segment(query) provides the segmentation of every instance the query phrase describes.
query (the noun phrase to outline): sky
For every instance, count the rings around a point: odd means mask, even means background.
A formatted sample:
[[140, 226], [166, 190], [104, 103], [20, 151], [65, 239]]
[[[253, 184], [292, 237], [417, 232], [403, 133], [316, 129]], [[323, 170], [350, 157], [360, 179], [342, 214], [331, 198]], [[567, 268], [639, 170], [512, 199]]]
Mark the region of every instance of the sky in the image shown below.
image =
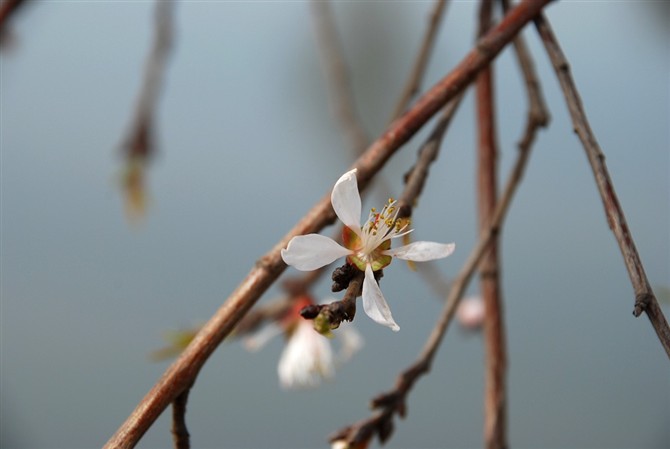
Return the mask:
[[[123, 164], [120, 148], [130, 125], [152, 35], [153, 2], [55, 1], [29, 3], [11, 22], [11, 43], [0, 52], [0, 325], [1, 448], [87, 448], [103, 446], [169, 365], [150, 361], [147, 355], [164, 344], [163, 332], [201, 324], [216, 311], [251, 268], [329, 189], [354, 160], [333, 114], [308, 2], [180, 2], [175, 10], [176, 34], [156, 117], [159, 152], [149, 168], [147, 215], [139, 225], [128, 222], [119, 185]], [[503, 230], [501, 252], [509, 367], [509, 445], [522, 448], [661, 448], [670, 445], [670, 370], [666, 356], [646, 317], [632, 317], [634, 296], [617, 244], [608, 227], [590, 168], [572, 126], [558, 83], [533, 29], [523, 31], [535, 60], [552, 118], [550, 128], [541, 132]], [[552, 3], [546, 11], [567, 57], [649, 279], [653, 286], [670, 285], [670, 42], [667, 4], [660, 2], [563, 2]], [[327, 448], [327, 434], [369, 415], [368, 399], [393, 386], [396, 375], [415, 360], [439, 313], [443, 300], [401, 262], [386, 268], [382, 288], [401, 330], [395, 334], [359, 313], [353, 324], [366, 340], [364, 348], [317, 390], [283, 391], [275, 369], [284, 344], [279, 338], [257, 353], [248, 353], [238, 341], [224, 342], [205, 365], [190, 396], [187, 420], [195, 448]], [[431, 2], [338, 2], [333, 7], [361, 119], [371, 137], [381, 135], [409, 72], [431, 9]], [[451, 326], [428, 376], [421, 379], [409, 397], [409, 415], [397, 424], [388, 448], [482, 447], [483, 349], [481, 336]], [[453, 122], [414, 215], [415, 239], [457, 243], [455, 254], [435, 264], [447, 279], [456, 275], [476, 241], [474, 107], [470, 91]], [[512, 51], [505, 50], [495, 64], [501, 184], [513, 164], [526, 113], [525, 93]], [[443, 78], [473, 45], [477, 4], [463, 1], [449, 4], [423, 86], [427, 88]], [[363, 204], [367, 209], [398, 193], [428, 126], [391, 159], [382, 173], [391, 191], [375, 191]], [[163, 415], [140, 441], [139, 448], [170, 447], [169, 419]], [[312, 292], [319, 298], [334, 298], [326, 278]], [[274, 286], [260, 299], [267, 302], [283, 293]], [[475, 281], [467, 294], [478, 293]]]

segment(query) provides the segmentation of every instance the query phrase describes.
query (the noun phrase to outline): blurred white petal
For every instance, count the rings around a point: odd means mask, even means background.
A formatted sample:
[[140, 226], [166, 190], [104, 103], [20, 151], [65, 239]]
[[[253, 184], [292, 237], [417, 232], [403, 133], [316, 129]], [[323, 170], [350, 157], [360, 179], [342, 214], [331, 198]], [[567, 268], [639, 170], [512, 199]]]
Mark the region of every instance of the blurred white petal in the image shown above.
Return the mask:
[[281, 356], [278, 367], [278, 373], [281, 387], [289, 389], [317, 387], [323, 379], [328, 379], [334, 377], [334, 362], [333, 355], [329, 340], [316, 332], [312, 327], [311, 321], [301, 320], [298, 324]]

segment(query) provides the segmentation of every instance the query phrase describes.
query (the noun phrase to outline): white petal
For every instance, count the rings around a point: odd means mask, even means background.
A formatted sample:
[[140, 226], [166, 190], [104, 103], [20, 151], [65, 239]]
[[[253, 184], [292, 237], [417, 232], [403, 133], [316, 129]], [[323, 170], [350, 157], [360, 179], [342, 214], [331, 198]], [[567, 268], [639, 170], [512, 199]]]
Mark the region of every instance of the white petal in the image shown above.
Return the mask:
[[307, 234], [309, 235], [297, 236], [291, 239], [286, 249], [282, 249], [281, 255], [285, 263], [302, 271], [309, 271], [317, 269], [329, 264], [338, 258], [343, 257], [351, 253], [351, 251], [343, 247], [333, 240], [328, 237], [317, 234]]
[[297, 388], [314, 387], [318, 385], [322, 379], [334, 377], [334, 360], [329, 340], [317, 333], [312, 327], [311, 321], [302, 320], [298, 325], [282, 354], [278, 367], [278, 373], [281, 386], [285, 388]]
[[383, 252], [383, 254], [389, 255], [400, 259], [420, 262], [444, 258], [452, 254], [455, 248], [455, 243], [443, 244], [432, 242], [419, 241], [395, 248], [392, 248]]
[[390, 328], [394, 331], [398, 331], [399, 327], [393, 318], [389, 307], [375, 279], [371, 266], [368, 264], [366, 268], [362, 294], [364, 311], [371, 319], [378, 323], [386, 326]]
[[333, 188], [331, 195], [331, 202], [334, 210], [340, 220], [347, 226], [360, 235], [360, 226], [361, 212], [362, 208], [360, 195], [358, 190], [356, 174], [357, 169], [353, 169], [340, 177]]

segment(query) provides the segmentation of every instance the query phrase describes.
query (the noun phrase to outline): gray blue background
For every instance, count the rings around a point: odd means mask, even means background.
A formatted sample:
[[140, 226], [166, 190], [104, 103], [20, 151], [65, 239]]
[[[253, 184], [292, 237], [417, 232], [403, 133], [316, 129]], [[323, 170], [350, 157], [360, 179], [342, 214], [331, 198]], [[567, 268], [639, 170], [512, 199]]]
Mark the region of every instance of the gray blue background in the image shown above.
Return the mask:
[[[151, 2], [39, 1], [25, 7], [12, 23], [13, 45], [1, 52], [1, 446], [8, 448], [89, 448], [102, 446], [168, 366], [148, 361], [147, 353], [161, 346], [163, 331], [197, 324], [211, 316], [261, 255], [274, 245], [351, 164], [351, 154], [332, 115], [307, 2], [181, 2], [176, 9], [176, 40], [158, 112], [159, 154], [149, 171], [150, 208], [142, 226], [130, 226], [124, 215], [118, 179], [122, 166], [119, 148], [129, 126], [153, 32]], [[670, 446], [670, 372], [668, 360], [646, 318], [632, 317], [633, 293], [616, 243], [609, 230], [589, 166], [572, 128], [559, 87], [533, 29], [524, 32], [535, 58], [553, 118], [550, 129], [541, 133], [505, 227], [502, 246], [503, 280], [509, 351], [509, 437], [513, 448], [658, 448]], [[547, 12], [571, 65], [591, 123], [601, 145], [651, 283], [669, 285], [669, 57], [668, 6], [662, 2], [565, 2], [550, 5]], [[441, 300], [400, 262], [387, 268], [382, 288], [402, 330], [395, 334], [360, 315], [354, 323], [365, 338], [365, 348], [328, 383], [316, 391], [284, 392], [279, 387], [275, 368], [283, 345], [279, 339], [257, 354], [248, 354], [238, 342], [224, 343], [205, 366], [190, 397], [187, 419], [194, 447], [263, 448], [324, 448], [328, 433], [368, 415], [368, 398], [393, 386], [395, 375], [415, 359], [440, 309]], [[363, 122], [373, 137], [381, 133], [407, 76], [432, 6], [429, 2], [344, 2], [333, 5]], [[453, 327], [448, 333], [430, 375], [421, 380], [409, 398], [409, 413], [387, 446], [392, 448], [481, 447], [483, 356], [482, 338]], [[437, 265], [447, 277], [457, 273], [476, 240], [473, 95], [468, 94], [453, 124], [414, 217], [415, 239], [456, 242], [457, 253]], [[525, 94], [513, 53], [507, 49], [496, 62], [502, 177], [506, 179], [525, 120]], [[424, 85], [429, 87], [448, 72], [472, 46], [477, 2], [453, 2], [448, 8]], [[374, 193], [364, 207], [400, 191], [402, 175], [414, 159], [421, 135], [393, 157], [383, 173], [394, 191]], [[170, 447], [169, 420], [163, 415], [140, 442], [141, 449]], [[314, 289], [317, 296], [330, 295], [326, 279]], [[282, 294], [274, 287], [262, 300]]]

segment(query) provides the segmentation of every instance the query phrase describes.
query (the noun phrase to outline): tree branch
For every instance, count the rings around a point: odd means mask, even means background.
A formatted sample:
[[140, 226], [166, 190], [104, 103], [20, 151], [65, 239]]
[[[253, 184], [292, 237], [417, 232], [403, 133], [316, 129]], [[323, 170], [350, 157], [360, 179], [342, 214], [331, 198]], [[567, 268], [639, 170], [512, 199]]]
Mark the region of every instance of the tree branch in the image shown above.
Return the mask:
[[172, 430], [174, 446], [175, 449], [190, 449], [190, 437], [185, 420], [186, 408], [190, 387], [178, 395], [172, 403]]
[[[507, 447], [506, 424], [506, 373], [507, 367], [506, 352], [506, 341], [502, 311], [502, 293], [500, 283], [499, 239], [496, 235], [491, 242], [490, 247], [479, 266], [481, 295], [484, 303], [485, 317], [484, 321], [485, 363], [484, 439], [486, 449], [503, 449]], [[478, 133], [478, 182], [479, 224], [480, 232], [484, 232], [488, 227], [495, 207], [497, 192], [497, 158], [498, 148], [495, 121], [493, 62], [479, 73], [476, 83], [476, 97]], [[493, 24], [493, 0], [482, 0], [480, 4], [478, 36], [484, 35]]]
[[556, 39], [546, 18], [541, 15], [534, 22], [555, 70], [565, 97], [575, 130], [583, 146], [592, 169], [603, 204], [607, 220], [620, 248], [635, 294], [635, 301], [633, 314], [637, 317], [645, 311], [668, 357], [670, 357], [670, 329], [650, 285], [614, 188], [605, 161], [605, 157], [591, 129], [578, 92], [571, 75], [569, 65]]
[[[216, 348], [263, 293], [278, 277], [286, 267], [279, 253], [294, 236], [318, 231], [335, 220], [335, 215], [330, 203], [330, 195], [326, 194], [266, 255], [261, 258], [247, 276], [204, 326], [191, 343], [168, 369], [106, 444], [105, 448], [132, 448], [168, 405], [185, 389], [193, 383], [203, 365]], [[459, 94], [473, 79], [529, 21], [535, 17], [550, 0], [525, 0], [512, 9], [502, 21], [481, 39], [478, 43], [452, 71], [421, 97], [409, 111], [393, 122], [383, 134], [358, 159], [354, 165], [358, 170], [358, 187], [363, 189], [393, 154], [411, 137], [447, 102]]]
[[122, 146], [126, 163], [123, 187], [125, 191], [128, 216], [133, 219], [141, 217], [145, 209], [145, 171], [147, 163], [156, 152], [154, 117], [156, 106], [163, 83], [166, 65], [173, 41], [173, 19], [174, 1], [155, 0], [155, 34], [153, 46], [147, 58], [143, 81], [138, 98], [134, 118], [127, 136]]

